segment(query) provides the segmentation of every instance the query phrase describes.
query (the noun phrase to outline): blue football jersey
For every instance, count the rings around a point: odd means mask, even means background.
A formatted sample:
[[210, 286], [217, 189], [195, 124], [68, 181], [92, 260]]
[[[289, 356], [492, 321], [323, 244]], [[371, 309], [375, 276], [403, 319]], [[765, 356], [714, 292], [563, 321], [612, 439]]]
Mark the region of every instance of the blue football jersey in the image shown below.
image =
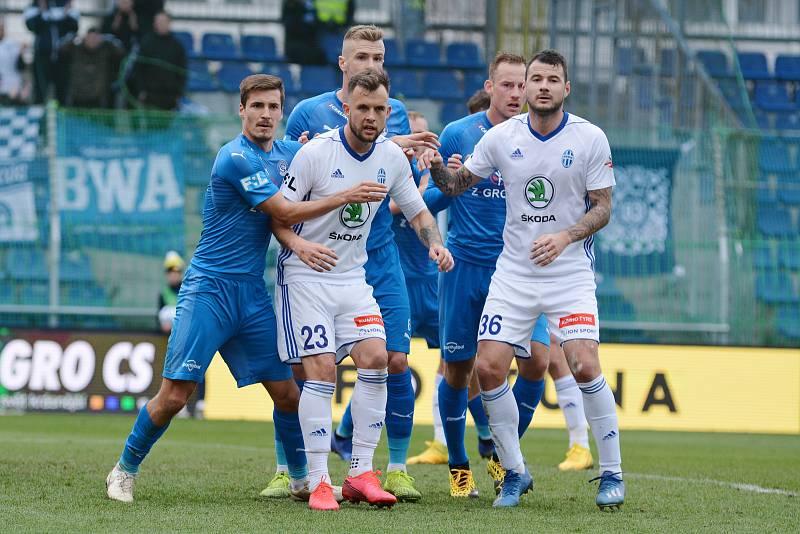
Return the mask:
[[270, 218], [254, 207], [275, 195], [280, 189], [283, 179], [294, 156], [301, 146], [299, 142], [275, 140], [270, 152], [265, 152], [257, 145], [241, 134], [220, 149], [212, 168], [211, 179], [206, 191], [203, 213], [203, 229], [191, 265], [219, 276], [246, 276], [263, 277], [266, 265], [266, 253], [271, 236]]
[[[506, 211], [505, 197], [506, 193], [499, 170], [491, 175], [457, 197], [446, 197], [436, 186], [431, 179], [423, 199], [433, 213], [449, 207], [447, 246], [455, 258], [486, 266], [494, 267], [497, 259], [503, 248], [503, 233]], [[461, 154], [464, 162], [471, 155], [476, 144], [492, 126], [484, 110], [453, 122], [445, 128], [440, 137], [441, 146], [440, 152], [445, 160], [455, 153]]]
[[[401, 213], [393, 217], [392, 228], [394, 232], [395, 241], [398, 246], [401, 266], [406, 279], [417, 279], [437, 276], [438, 270], [436, 265], [428, 256], [428, 250], [420, 241], [415, 231]], [[415, 166], [412, 167], [415, 183], [419, 186], [422, 176], [429, 174], [428, 170], [421, 172]]]
[[[297, 104], [288, 118], [285, 136], [286, 140], [297, 140], [304, 131], [308, 131], [309, 138], [346, 125], [347, 119], [343, 110], [342, 102], [337, 98], [335, 90], [310, 98], [306, 99]], [[367, 242], [367, 250], [373, 250], [385, 245], [393, 239], [392, 224], [392, 214], [388, 208], [388, 197], [376, 212]], [[392, 109], [386, 125], [386, 137], [410, 134], [410, 127], [406, 109], [404, 104], [398, 100], [390, 98], [389, 103]]]

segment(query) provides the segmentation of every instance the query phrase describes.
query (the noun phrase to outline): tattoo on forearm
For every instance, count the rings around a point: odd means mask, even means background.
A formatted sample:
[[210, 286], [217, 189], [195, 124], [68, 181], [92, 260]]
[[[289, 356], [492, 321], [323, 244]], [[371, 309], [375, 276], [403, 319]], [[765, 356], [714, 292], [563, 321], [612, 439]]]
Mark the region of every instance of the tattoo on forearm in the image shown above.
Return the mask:
[[591, 206], [588, 212], [575, 224], [566, 230], [570, 236], [572, 243], [586, 238], [603, 228], [609, 222], [611, 213], [611, 187], [602, 189], [591, 191], [588, 194]]
[[420, 227], [417, 233], [421, 242], [428, 248], [433, 245], [442, 245], [443, 243], [435, 220], [434, 220], [425, 226]]
[[439, 166], [430, 168], [432, 178], [439, 189], [447, 196], [456, 196], [467, 190], [473, 184], [473, 177], [471, 172], [464, 166], [460, 167], [458, 170], [454, 171], [444, 166]]

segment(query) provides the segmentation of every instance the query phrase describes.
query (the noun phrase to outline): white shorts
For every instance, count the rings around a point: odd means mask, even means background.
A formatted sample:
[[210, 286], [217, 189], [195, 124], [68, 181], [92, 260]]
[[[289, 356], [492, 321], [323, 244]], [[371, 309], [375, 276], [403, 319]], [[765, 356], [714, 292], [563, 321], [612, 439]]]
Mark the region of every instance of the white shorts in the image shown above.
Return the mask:
[[547, 316], [550, 329], [562, 343], [574, 339], [590, 339], [599, 342], [599, 323], [594, 279], [587, 277], [555, 282], [531, 282], [509, 281], [497, 271], [493, 275], [479, 324], [478, 340], [490, 340], [504, 342], [514, 346], [516, 357], [530, 357], [530, 336], [539, 315], [543, 313]]
[[370, 338], [386, 339], [382, 316], [372, 293], [372, 287], [365, 283], [350, 285], [332, 285], [321, 283], [300, 281], [276, 286], [276, 310], [278, 329], [278, 350], [281, 360], [286, 363], [299, 363], [301, 357], [326, 353], [335, 353], [337, 364], [346, 357], [355, 343]]

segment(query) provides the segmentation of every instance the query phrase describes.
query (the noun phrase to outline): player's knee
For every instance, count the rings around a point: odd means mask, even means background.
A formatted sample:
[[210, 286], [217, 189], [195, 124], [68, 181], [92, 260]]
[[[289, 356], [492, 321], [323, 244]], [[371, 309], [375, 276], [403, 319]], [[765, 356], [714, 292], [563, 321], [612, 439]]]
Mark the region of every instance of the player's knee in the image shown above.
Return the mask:
[[477, 360], [476, 365], [476, 370], [482, 390], [494, 389], [505, 381], [508, 373], [508, 369], [504, 369], [501, 363], [492, 358], [488, 358], [484, 357]]
[[388, 354], [388, 372], [391, 374], [401, 374], [405, 372], [408, 367], [408, 358], [407, 354], [401, 352], [391, 351]]
[[285, 380], [287, 381], [264, 383], [265, 387], [272, 398], [275, 408], [282, 412], [297, 412], [300, 395], [300, 391], [296, 384], [293, 380]]
[[456, 389], [462, 389], [468, 387], [473, 370], [475, 359], [471, 357], [469, 360], [458, 362], [447, 362], [445, 366], [444, 373], [445, 379], [450, 386]]
[[388, 356], [385, 351], [375, 350], [364, 350], [359, 356], [358, 367], [365, 369], [380, 369], [387, 368], [388, 364]]
[[517, 361], [520, 375], [529, 380], [541, 380], [547, 371], [549, 364], [549, 352], [546, 346], [539, 343], [533, 342], [531, 345], [531, 359], [519, 358]]

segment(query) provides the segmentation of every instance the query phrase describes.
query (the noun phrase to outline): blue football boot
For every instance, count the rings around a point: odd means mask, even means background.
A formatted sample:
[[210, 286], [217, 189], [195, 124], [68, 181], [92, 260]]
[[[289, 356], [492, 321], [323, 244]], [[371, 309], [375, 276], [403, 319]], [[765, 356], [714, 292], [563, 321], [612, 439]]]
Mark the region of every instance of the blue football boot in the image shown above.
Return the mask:
[[598, 480], [600, 481], [596, 498], [596, 505], [603, 511], [612, 511], [619, 510], [624, 501], [625, 493], [625, 487], [620, 473], [613, 473], [609, 471], [604, 471], [602, 475], [591, 480], [590, 482]]
[[527, 469], [521, 474], [510, 470], [506, 471], [505, 475], [499, 495], [493, 503], [493, 507], [513, 507], [518, 505], [521, 496], [533, 488], [533, 479], [530, 473]]
[[331, 437], [331, 450], [341, 457], [342, 460], [349, 462], [352, 457], [352, 437], [343, 437], [339, 435], [334, 431]]

